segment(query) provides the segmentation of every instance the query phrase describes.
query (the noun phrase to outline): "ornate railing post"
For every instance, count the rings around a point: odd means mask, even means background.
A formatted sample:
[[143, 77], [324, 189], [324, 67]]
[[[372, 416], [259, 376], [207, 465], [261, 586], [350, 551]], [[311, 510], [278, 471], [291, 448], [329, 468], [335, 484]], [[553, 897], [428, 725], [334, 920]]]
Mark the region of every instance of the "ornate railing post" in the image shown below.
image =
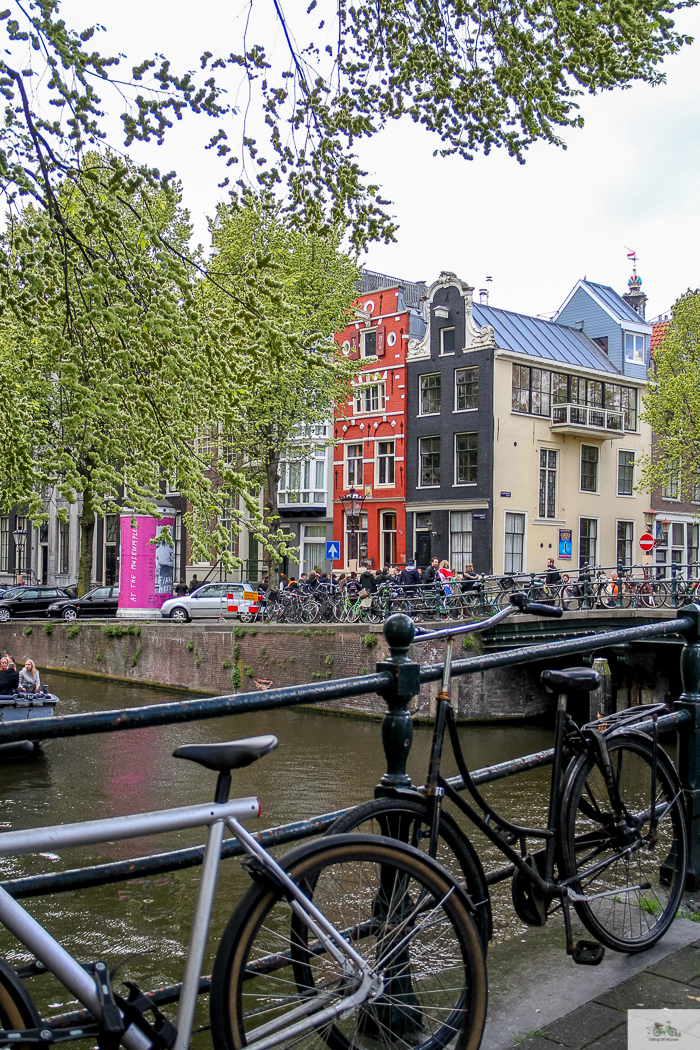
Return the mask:
[[408, 649], [414, 637], [415, 627], [410, 617], [404, 614], [398, 613], [388, 618], [382, 630], [391, 654], [388, 660], [376, 663], [377, 672], [390, 672], [393, 681], [381, 692], [389, 710], [383, 718], [381, 730], [387, 768], [375, 792], [376, 796], [386, 794], [396, 788], [411, 786], [411, 780], [406, 771], [406, 763], [410, 752], [413, 735], [413, 724], [408, 708], [411, 699], [420, 692], [420, 666], [408, 657]]
[[676, 566], [672, 562], [671, 567], [671, 608], [678, 608], [678, 586]]
[[535, 573], [530, 571], [530, 577], [529, 596], [530, 600], [534, 601], [536, 597], [535, 588]]
[[617, 568], [617, 587], [616, 606], [620, 609], [622, 606], [622, 600], [623, 578], [624, 567], [620, 561], [618, 561]]
[[677, 764], [685, 799], [688, 822], [689, 852], [688, 889], [700, 889], [700, 605], [692, 604], [682, 609], [682, 617], [691, 617], [695, 624], [692, 629], [684, 633], [685, 644], [681, 652], [680, 667], [683, 692], [674, 705], [675, 709], [687, 710], [692, 718], [678, 729], [678, 745]]

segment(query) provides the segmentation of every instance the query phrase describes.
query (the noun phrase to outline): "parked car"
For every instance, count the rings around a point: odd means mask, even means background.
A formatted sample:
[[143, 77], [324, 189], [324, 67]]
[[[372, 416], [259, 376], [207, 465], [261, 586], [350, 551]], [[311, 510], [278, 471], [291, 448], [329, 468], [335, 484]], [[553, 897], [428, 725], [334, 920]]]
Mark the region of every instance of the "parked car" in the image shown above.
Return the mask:
[[[203, 585], [191, 594], [168, 599], [161, 608], [161, 616], [179, 622], [187, 622], [191, 619], [204, 618], [215, 618], [240, 619], [239, 612], [228, 612], [227, 607], [228, 603], [227, 596], [232, 593], [235, 599], [242, 600], [245, 591], [257, 594], [257, 585], [245, 583], [216, 582]], [[231, 604], [239, 604], [235, 600]]]
[[60, 617], [66, 620], [74, 620], [80, 617], [112, 617], [116, 616], [119, 594], [119, 585], [115, 586], [103, 586], [97, 587], [79, 598], [74, 597], [56, 601], [48, 606], [47, 613], [50, 618]]
[[0, 598], [0, 622], [6, 622], [15, 617], [41, 617], [46, 613], [49, 606], [59, 598], [69, 598], [67, 592], [61, 588], [42, 586], [29, 586], [24, 585], [11, 588]]

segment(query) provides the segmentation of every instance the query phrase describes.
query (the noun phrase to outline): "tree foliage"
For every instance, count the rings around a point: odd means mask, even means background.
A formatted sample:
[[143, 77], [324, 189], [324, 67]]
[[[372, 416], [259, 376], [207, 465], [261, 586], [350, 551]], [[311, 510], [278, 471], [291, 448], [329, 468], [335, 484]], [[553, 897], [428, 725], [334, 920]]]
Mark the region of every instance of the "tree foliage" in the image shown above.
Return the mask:
[[652, 457], [645, 458], [639, 488], [647, 490], [666, 488], [685, 501], [695, 500], [700, 481], [700, 290], [688, 290], [673, 306], [671, 320], [666, 328], [661, 346], [654, 351], [653, 368], [644, 402], [643, 419], [651, 425], [654, 437]]
[[[280, 559], [290, 551], [290, 537], [280, 525], [277, 502], [280, 462], [284, 455], [303, 460], [317, 447], [326, 448], [332, 437], [319, 436], [318, 426], [331, 422], [336, 402], [346, 396], [357, 366], [343, 357], [332, 336], [346, 326], [350, 309], [357, 296], [358, 269], [353, 261], [339, 250], [341, 234], [304, 234], [286, 221], [270, 198], [247, 195], [244, 206], [220, 206], [211, 231], [216, 254], [205, 285], [212, 326], [219, 326], [232, 309], [232, 294], [243, 278], [252, 283], [253, 295], [270, 326], [265, 330], [253, 327], [231, 351], [247, 364], [237, 380], [234, 428], [219, 435], [218, 456], [237, 464], [252, 484], [265, 489], [264, 520], [267, 532], [255, 531], [267, 550], [272, 582], [276, 581]], [[261, 254], [267, 263], [265, 270], [259, 264]]]

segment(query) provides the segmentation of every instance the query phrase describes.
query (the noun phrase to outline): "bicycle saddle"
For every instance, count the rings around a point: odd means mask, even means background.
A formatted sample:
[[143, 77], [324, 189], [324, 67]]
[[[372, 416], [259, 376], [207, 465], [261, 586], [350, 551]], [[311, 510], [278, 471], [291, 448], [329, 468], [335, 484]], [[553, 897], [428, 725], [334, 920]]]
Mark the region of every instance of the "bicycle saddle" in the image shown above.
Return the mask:
[[589, 692], [597, 688], [600, 683], [600, 673], [594, 669], [587, 667], [574, 667], [558, 670], [545, 670], [541, 675], [541, 681], [551, 689], [561, 692]]
[[208, 744], [189, 744], [178, 747], [173, 753], [173, 757], [188, 759], [217, 772], [228, 772], [233, 769], [246, 767], [264, 755], [277, 748], [279, 741], [274, 735], [262, 735], [254, 737], [225, 742]]

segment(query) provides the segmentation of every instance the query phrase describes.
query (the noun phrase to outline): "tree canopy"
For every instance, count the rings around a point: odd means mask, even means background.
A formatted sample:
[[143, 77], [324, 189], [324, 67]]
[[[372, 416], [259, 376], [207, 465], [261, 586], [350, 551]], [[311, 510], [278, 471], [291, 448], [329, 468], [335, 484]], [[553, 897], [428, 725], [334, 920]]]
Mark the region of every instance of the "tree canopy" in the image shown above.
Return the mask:
[[644, 400], [643, 419], [651, 425], [654, 437], [652, 455], [644, 461], [639, 487], [646, 490], [663, 489], [684, 501], [697, 501], [700, 484], [700, 290], [688, 291], [675, 302], [661, 345], [654, 350], [653, 366]]

